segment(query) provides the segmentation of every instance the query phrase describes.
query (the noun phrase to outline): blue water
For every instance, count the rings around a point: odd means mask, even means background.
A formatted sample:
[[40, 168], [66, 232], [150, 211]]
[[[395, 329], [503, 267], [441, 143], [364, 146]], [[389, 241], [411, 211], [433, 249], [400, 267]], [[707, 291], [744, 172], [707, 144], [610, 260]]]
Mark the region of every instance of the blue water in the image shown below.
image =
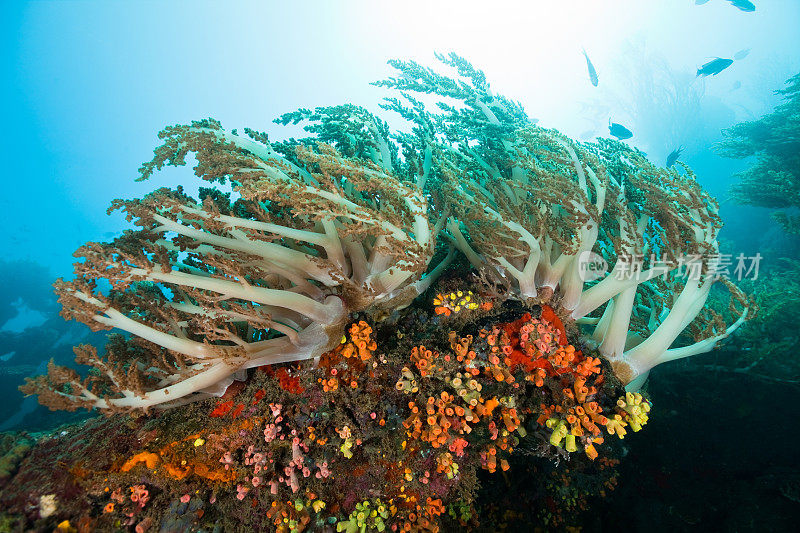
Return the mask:
[[[730, 197], [730, 187], [754, 160], [726, 158], [713, 149], [727, 127], [771, 113], [783, 100], [775, 91], [800, 70], [800, 1], [754, 0], [755, 12], [740, 9], [727, 0], [580, 1], [568, 2], [284, 2], [114, 2], [98, 1], [4, 2], [0, 8], [0, 99], [3, 103], [2, 250], [0, 264], [0, 431], [47, 431], [89, 415], [49, 411], [16, 390], [26, 376], [44, 373], [51, 358], [64, 365], [72, 360], [72, 346], [84, 343], [103, 345], [105, 334], [62, 319], [51, 286], [55, 278], [72, 276], [72, 253], [86, 241], [108, 241], [130, 226], [119, 212], [105, 215], [112, 199], [139, 197], [158, 187], [182, 184], [194, 194], [198, 185], [187, 170], [168, 168], [146, 183], [135, 182], [138, 167], [152, 157], [159, 129], [212, 116], [229, 129], [250, 127], [268, 133], [273, 142], [302, 134], [300, 127], [275, 125], [273, 118], [296, 109], [353, 102], [385, 117], [392, 128], [408, 129], [401, 119], [379, 109], [387, 90], [369, 84], [394, 74], [385, 62], [396, 57], [435, 66], [434, 52], [456, 52], [484, 71], [494, 90], [521, 103], [536, 123], [582, 141], [609, 135], [609, 122], [618, 123], [633, 133], [626, 143], [643, 151], [656, 165], [664, 165], [669, 153], [683, 146], [681, 160], [693, 169], [700, 184], [720, 201], [725, 228], [719, 240], [727, 254], [763, 255], [761, 279], [776, 275], [792, 281], [800, 255], [800, 241], [774, 221], [774, 209], [744, 204]], [[647, 515], [675, 521], [677, 529], [714, 524], [727, 531], [759, 531], [741, 511], [730, 522], [716, 523], [716, 515], [693, 510], [686, 497], [714, 493], [718, 509], [735, 509], [751, 501], [778, 500], [780, 517], [798, 510], [792, 495], [800, 475], [790, 450], [797, 437], [791, 407], [797, 392], [798, 366], [783, 363], [795, 355], [798, 308], [788, 304], [763, 316], [785, 320], [786, 335], [763, 332], [764, 344], [747, 344], [759, 366], [728, 365], [718, 352], [654, 373], [651, 393], [662, 415], [645, 440], [631, 449], [625, 486], [609, 508], [621, 513], [634, 507], [643, 522], [631, 530], [646, 529]], [[697, 70], [714, 59], [741, 57], [716, 75], [697, 76]], [[789, 291], [789, 281], [763, 286], [750, 279], [747, 290]], [[771, 453], [780, 467], [756, 461], [740, 471], [732, 465]], [[749, 501], [746, 483], [762, 487]], [[718, 496], [723, 487], [733, 487], [725, 497]]]

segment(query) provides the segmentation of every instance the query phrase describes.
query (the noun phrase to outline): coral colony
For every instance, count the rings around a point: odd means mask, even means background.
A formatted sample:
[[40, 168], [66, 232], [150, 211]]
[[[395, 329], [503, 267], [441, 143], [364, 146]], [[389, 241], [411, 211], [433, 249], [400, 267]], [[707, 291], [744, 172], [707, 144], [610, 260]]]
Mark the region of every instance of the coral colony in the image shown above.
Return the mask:
[[[77, 363], [91, 367], [83, 374], [51, 364], [47, 375], [30, 379], [22, 389], [53, 409], [95, 408], [113, 414], [37, 444], [15, 478], [16, 492], [1, 494], [2, 505], [32, 525], [69, 531], [129, 527], [141, 532], [244, 527], [281, 531], [447, 531], [467, 527], [494, 530], [511, 518], [480, 503], [480, 486], [534, 468], [543, 490], [525, 520], [552, 527], [569, 524], [589, 500], [613, 488], [620, 439], [646, 425], [652, 404], [639, 390], [654, 365], [711, 350], [753, 313], [750, 302], [736, 287], [717, 276], [719, 218], [716, 204], [680, 162], [669, 170], [652, 165], [641, 153], [614, 139], [583, 143], [532, 124], [519, 104], [491, 92], [482, 73], [456, 55], [438, 57], [457, 72], [456, 80], [411, 62], [392, 61], [401, 76], [376, 83], [399, 93], [382, 106], [409, 121], [408, 131], [391, 132], [384, 121], [353, 104], [299, 111], [278, 118], [280, 124], [303, 124], [312, 137], [273, 143], [259, 131], [227, 131], [213, 118], [165, 128], [153, 159], [140, 168], [142, 181], [166, 165], [181, 166], [193, 155], [195, 175], [208, 183], [195, 199], [180, 188], [160, 188], [140, 199], [113, 202], [136, 227], [110, 243], [88, 243], [79, 249], [74, 280], [55, 283], [65, 317], [80, 320], [95, 330], [113, 330], [103, 355], [90, 345], [76, 347]], [[587, 280], [584, 265], [590, 255], [609, 265], [608, 271]], [[722, 292], [730, 305], [718, 312], [705, 305], [712, 290]], [[422, 101], [444, 96], [432, 112]]]

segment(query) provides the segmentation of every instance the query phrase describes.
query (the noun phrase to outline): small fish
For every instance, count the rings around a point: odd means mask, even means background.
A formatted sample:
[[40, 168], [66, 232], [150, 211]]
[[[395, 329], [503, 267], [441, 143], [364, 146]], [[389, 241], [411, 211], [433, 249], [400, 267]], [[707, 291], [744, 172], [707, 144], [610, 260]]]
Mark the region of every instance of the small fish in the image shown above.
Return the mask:
[[620, 140], [630, 139], [634, 135], [630, 130], [621, 125], [617, 123], [612, 123], [609, 118], [609, 127], [610, 135]]
[[717, 58], [713, 60], [708, 62], [700, 67], [697, 71], [697, 77], [704, 76], [714, 75], [718, 74], [722, 71], [730, 66], [734, 61], [730, 59]]
[[733, 57], [734, 57], [735, 60], [741, 60], [748, 56], [751, 50], [752, 49], [748, 48], [739, 51], [735, 53]]
[[695, 5], [702, 5], [708, 2], [710, 0], [695, 0]]
[[752, 2], [748, 0], [728, 0], [733, 6], [743, 11], [748, 12], [753, 12], [756, 10], [756, 6]]
[[731, 90], [732, 91], [738, 90], [741, 86], [741, 82], [737, 80], [733, 84]]
[[590, 79], [593, 86], [598, 87], [598, 76], [596, 70], [586, 52], [583, 48], [583, 54], [585, 57], [587, 64], [588, 71]]
[[666, 160], [666, 168], [671, 168], [678, 159], [683, 152], [683, 148], [681, 145], [679, 148], [672, 151], [668, 156]]

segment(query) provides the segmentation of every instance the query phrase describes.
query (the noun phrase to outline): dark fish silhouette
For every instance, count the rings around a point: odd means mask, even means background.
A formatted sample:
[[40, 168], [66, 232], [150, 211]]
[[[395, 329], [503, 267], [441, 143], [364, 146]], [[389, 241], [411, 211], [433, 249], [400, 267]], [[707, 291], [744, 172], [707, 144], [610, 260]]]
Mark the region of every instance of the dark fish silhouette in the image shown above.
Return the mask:
[[666, 168], [670, 168], [679, 158], [683, 150], [682, 146], [677, 149], [672, 151], [668, 156], [666, 160]]
[[623, 140], [631, 138], [633, 134], [630, 130], [621, 125], [617, 123], [612, 123], [609, 119], [609, 127], [610, 135], [617, 138], [619, 140]]
[[588, 71], [591, 82], [593, 86], [598, 87], [598, 76], [596, 70], [586, 52], [584, 48], [583, 53], [585, 57], [587, 64]]
[[717, 58], [713, 60], [708, 62], [700, 67], [697, 71], [697, 77], [704, 76], [714, 75], [718, 74], [722, 71], [730, 66], [734, 61], [730, 59]]
[[736, 60], [740, 60], [745, 58], [749, 54], [751, 49], [747, 48], [739, 51], [734, 54], [734, 59]]
[[728, 0], [732, 5], [743, 11], [748, 12], [753, 12], [756, 10], [756, 6], [752, 2], [748, 0]]

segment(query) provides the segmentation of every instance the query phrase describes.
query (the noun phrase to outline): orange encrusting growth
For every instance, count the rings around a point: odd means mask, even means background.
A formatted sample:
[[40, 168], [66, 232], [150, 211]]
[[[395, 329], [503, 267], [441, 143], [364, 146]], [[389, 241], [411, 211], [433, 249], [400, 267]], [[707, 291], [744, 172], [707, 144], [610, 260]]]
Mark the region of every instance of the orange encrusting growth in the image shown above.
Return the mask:
[[[367, 362], [373, 358], [373, 354], [377, 348], [377, 343], [371, 336], [373, 331], [371, 326], [366, 322], [362, 320], [348, 327], [349, 339], [347, 335], [343, 336], [341, 343], [332, 350], [322, 354], [317, 366], [323, 370], [324, 375], [316, 380], [322, 385], [324, 392], [334, 392], [342, 386], [354, 389], [358, 388], [360, 380], [374, 375]], [[372, 369], [378, 364], [373, 361]]]
[[145, 463], [148, 469], [153, 469], [159, 461], [159, 456], [154, 453], [144, 451], [135, 455], [125, 462], [120, 469], [123, 472], [128, 472], [138, 464], [141, 463]]

